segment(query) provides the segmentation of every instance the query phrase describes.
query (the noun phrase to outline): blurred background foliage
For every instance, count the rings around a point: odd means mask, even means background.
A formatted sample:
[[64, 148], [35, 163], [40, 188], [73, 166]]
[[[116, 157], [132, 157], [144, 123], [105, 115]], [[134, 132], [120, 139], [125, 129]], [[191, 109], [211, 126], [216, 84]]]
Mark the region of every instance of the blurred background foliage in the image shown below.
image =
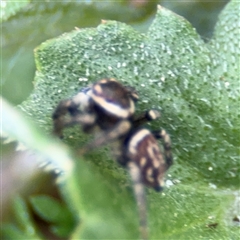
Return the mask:
[[2, 95], [10, 102], [15, 105], [19, 104], [28, 97], [33, 88], [32, 82], [34, 77], [35, 67], [33, 52], [35, 47], [45, 40], [56, 37], [65, 32], [71, 31], [75, 28], [96, 27], [100, 23], [102, 19], [115, 20], [129, 24], [141, 32], [145, 32], [152, 21], [156, 13], [157, 5], [159, 4], [175, 12], [190, 21], [200, 35], [206, 40], [211, 37], [219, 13], [228, 1], [200, 1], [196, 0], [188, 1], [151, 1], [145, 0], [95, 1], [87, 0], [83, 1], [79, 0], [73, 1], [28, 1], [19, 2], [5, 1], [1, 1], [2, 23], [1, 50], [2, 48], [2, 64], [1, 81]]

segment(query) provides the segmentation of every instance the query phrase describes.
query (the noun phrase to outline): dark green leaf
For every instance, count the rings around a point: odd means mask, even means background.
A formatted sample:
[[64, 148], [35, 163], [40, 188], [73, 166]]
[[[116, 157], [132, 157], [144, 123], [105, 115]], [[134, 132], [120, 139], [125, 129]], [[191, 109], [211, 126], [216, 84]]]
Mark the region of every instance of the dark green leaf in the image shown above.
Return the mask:
[[18, 225], [19, 225], [23, 232], [30, 235], [33, 234], [34, 236], [35, 230], [33, 224], [32, 226], [31, 218], [29, 214], [29, 212], [25, 202], [22, 198], [16, 196], [13, 202], [13, 207], [16, 221]]
[[[32, 236], [33, 235], [29, 236], [30, 235], [26, 234], [20, 230], [13, 224], [2, 224], [1, 227], [1, 237], [3, 237], [2, 239], [14, 240], [19, 239], [19, 240], [21, 239], [25, 240]], [[42, 239], [35, 236], [34, 240], [35, 239]]]
[[13, 201], [13, 217], [15, 221], [15, 224], [3, 224], [1, 227], [2, 234], [0, 235], [7, 239], [41, 239], [37, 232], [37, 231], [33, 223], [33, 221], [29, 213], [29, 210], [27, 206], [25, 201], [20, 197], [16, 195]]
[[36, 196], [32, 196], [30, 199], [32, 206], [33, 207], [35, 212], [44, 220], [48, 222], [52, 225], [51, 228], [52, 232], [56, 234], [58, 236], [65, 237], [69, 236], [70, 233], [73, 229], [75, 224], [74, 223], [73, 215], [71, 213], [66, 207], [66, 206], [53, 198], [49, 196], [43, 195], [40, 195]]
[[53, 198], [49, 196], [43, 195], [40, 195], [36, 196], [32, 196], [30, 199], [32, 205], [37, 214], [43, 219], [50, 222], [55, 223], [60, 223], [64, 221], [66, 219], [67, 221], [71, 220], [71, 214], [67, 208], [62, 204], [58, 201]]

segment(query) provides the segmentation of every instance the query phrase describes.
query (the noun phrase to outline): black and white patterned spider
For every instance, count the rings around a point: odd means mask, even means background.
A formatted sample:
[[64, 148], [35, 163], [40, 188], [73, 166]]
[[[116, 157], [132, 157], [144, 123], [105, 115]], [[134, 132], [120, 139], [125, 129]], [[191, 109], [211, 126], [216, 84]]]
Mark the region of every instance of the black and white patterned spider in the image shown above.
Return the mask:
[[[146, 206], [144, 189], [144, 185], [151, 187], [158, 191], [161, 190], [164, 184], [164, 174], [172, 164], [171, 143], [170, 138], [165, 130], [155, 131], [151, 131], [141, 126], [145, 122], [157, 119], [160, 115], [158, 111], [154, 110], [149, 110], [138, 116], [135, 116], [135, 104], [138, 99], [138, 95], [134, 88], [128, 86], [124, 86], [119, 82], [111, 78], [98, 81], [89, 87], [83, 89], [72, 98], [61, 101], [56, 108], [53, 115], [54, 134], [62, 138], [62, 132], [64, 128], [77, 124], [81, 125], [84, 132], [89, 133], [97, 126], [100, 130], [100, 134], [96, 135], [92, 142], [86, 144], [81, 150], [81, 154], [90, 150], [113, 141], [119, 141], [119, 153], [116, 160], [122, 165], [128, 167], [133, 183], [133, 187], [139, 210], [141, 238], [147, 240], [147, 225]], [[158, 145], [157, 139], [162, 139], [164, 152], [162, 152]]]

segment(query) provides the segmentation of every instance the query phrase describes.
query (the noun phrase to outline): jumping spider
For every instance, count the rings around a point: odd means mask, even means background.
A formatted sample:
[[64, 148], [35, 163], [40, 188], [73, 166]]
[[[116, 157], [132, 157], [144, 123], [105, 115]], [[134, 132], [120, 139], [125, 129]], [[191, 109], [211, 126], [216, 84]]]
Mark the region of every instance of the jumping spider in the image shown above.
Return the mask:
[[[97, 126], [100, 130], [100, 134], [95, 136], [95, 138], [81, 149], [81, 154], [90, 150], [113, 141], [120, 141], [119, 148], [120, 153], [117, 157], [117, 161], [123, 166], [128, 167], [133, 183], [133, 187], [139, 210], [141, 238], [147, 240], [147, 225], [146, 206], [144, 189], [144, 185], [151, 187], [158, 191], [162, 190], [164, 174], [172, 164], [171, 143], [170, 138], [165, 130], [155, 131], [151, 131], [141, 126], [142, 124], [160, 117], [159, 111], [153, 110], [149, 110], [138, 116], [135, 116], [135, 104], [138, 99], [138, 95], [134, 88], [128, 86], [124, 86], [113, 78], [98, 81], [89, 87], [83, 89], [72, 98], [61, 101], [56, 108], [53, 115], [54, 134], [62, 138], [62, 132], [64, 128], [77, 124], [81, 126], [84, 132], [89, 133]], [[162, 152], [158, 145], [157, 139], [162, 139], [164, 152]]]

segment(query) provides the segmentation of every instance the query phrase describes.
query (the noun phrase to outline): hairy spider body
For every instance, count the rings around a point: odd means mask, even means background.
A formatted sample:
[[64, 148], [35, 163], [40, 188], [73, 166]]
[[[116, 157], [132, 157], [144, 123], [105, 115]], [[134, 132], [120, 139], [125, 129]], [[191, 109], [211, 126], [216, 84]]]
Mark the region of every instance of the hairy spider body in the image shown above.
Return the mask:
[[[154, 188], [156, 191], [160, 191], [164, 185], [164, 174], [169, 167], [172, 163], [171, 151], [170, 142], [169, 136], [166, 134], [165, 130], [153, 132], [145, 128], [139, 128], [141, 129], [136, 129], [129, 133], [122, 145], [122, 155], [118, 161], [124, 165], [131, 161], [132, 162], [136, 163], [141, 172], [141, 180], [144, 185]], [[164, 145], [164, 155], [160, 149], [157, 140], [158, 138], [162, 138]]]
[[[82, 90], [71, 99], [61, 101], [55, 110], [53, 114], [54, 128], [54, 133], [61, 137], [63, 128], [76, 124], [80, 124], [85, 132], [87, 132], [91, 129], [96, 126], [103, 130], [114, 129], [121, 122], [119, 126], [123, 127], [124, 120], [130, 121], [135, 111], [135, 106], [134, 102], [139, 98], [136, 92], [132, 91], [132, 89], [125, 87], [114, 79], [102, 79], [91, 86]], [[70, 120], [65, 119], [65, 117], [68, 113], [70, 116]]]
[[[140, 126], [149, 121], [154, 120], [160, 117], [159, 111], [153, 110], [149, 110], [138, 116], [135, 116], [135, 104], [138, 99], [138, 95], [134, 88], [128, 86], [124, 86], [113, 78], [107, 78], [98, 81], [89, 87], [83, 89], [73, 97], [69, 99], [61, 101], [56, 108], [52, 116], [54, 128], [53, 131], [55, 135], [62, 137], [63, 128], [78, 124], [82, 126], [83, 131], [88, 133], [96, 127], [100, 128], [100, 132], [92, 141], [81, 148], [80, 153], [83, 154], [88, 151], [107, 143], [118, 140], [120, 148], [117, 159], [120, 164], [128, 167], [133, 183], [133, 187], [139, 210], [141, 235], [142, 239], [147, 239], [146, 206], [145, 200], [144, 185], [153, 188], [158, 191], [161, 190], [164, 184], [164, 172], [172, 165], [171, 142], [169, 137], [165, 130], [157, 131], [152, 131]], [[164, 152], [159, 148], [157, 139], [163, 140], [163, 148]]]
[[127, 88], [126, 88], [114, 79], [103, 79], [96, 83], [92, 86], [92, 92], [91, 97], [95, 104], [101, 108], [107, 113], [116, 117], [121, 118], [127, 118], [133, 115], [135, 110], [134, 98], [132, 94], [128, 90]]

